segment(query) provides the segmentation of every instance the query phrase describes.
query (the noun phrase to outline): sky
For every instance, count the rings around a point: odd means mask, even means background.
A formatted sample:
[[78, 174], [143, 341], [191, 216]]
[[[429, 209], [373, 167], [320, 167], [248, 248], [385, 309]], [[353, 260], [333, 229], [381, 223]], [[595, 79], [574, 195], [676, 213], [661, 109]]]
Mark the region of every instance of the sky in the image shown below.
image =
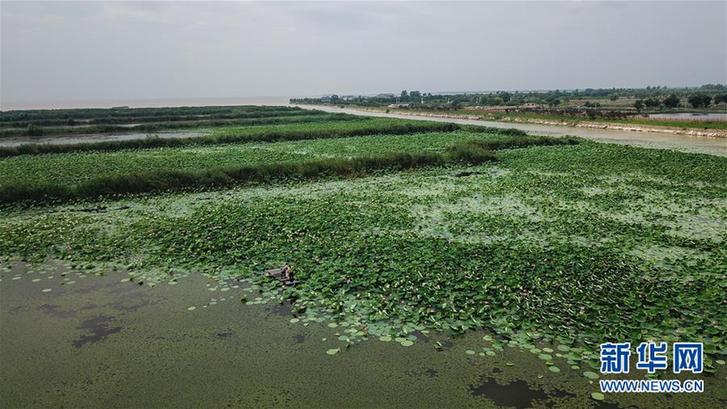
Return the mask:
[[727, 83], [727, 0], [712, 2], [679, 1], [605, 2], [586, 1], [494, 2], [87, 2], [1, 2], [0, 108], [36, 106], [50, 102], [251, 97], [262, 96], [310, 96], [336, 93], [340, 95], [419, 90], [428, 92], [626, 87], [643, 87], [649, 85], [690, 86], [708, 83]]

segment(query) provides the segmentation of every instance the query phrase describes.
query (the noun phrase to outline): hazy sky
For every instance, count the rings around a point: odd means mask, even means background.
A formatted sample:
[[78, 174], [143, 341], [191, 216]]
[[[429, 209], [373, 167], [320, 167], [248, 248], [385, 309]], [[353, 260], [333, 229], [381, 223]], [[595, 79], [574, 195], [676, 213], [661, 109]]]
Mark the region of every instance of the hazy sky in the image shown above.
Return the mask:
[[22, 102], [234, 97], [275, 95], [284, 96], [394, 92], [402, 89], [432, 91], [570, 88], [661, 85], [692, 85], [727, 82], [727, 2], [656, 2], [412, 2], [268, 2], [262, 3], [206, 2], [0, 2], [2, 28], [0, 101], [5, 109]]

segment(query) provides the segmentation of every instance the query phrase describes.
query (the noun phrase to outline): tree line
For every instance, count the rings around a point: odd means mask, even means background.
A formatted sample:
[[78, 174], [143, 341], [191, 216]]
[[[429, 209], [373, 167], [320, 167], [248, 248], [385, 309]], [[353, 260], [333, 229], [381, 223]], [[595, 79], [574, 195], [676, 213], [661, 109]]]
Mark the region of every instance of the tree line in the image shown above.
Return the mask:
[[[655, 97], [651, 97], [644, 99], [638, 99], [634, 102], [634, 106], [639, 113], [646, 108], [655, 109], [663, 107], [673, 109], [679, 106], [682, 100], [675, 94], [670, 94], [670, 95], [662, 99]], [[696, 109], [709, 107], [712, 103], [716, 105], [723, 103], [727, 104], [727, 93], [721, 94], [717, 94], [712, 96], [702, 93], [696, 93], [686, 97], [687, 102], [691, 107]]]

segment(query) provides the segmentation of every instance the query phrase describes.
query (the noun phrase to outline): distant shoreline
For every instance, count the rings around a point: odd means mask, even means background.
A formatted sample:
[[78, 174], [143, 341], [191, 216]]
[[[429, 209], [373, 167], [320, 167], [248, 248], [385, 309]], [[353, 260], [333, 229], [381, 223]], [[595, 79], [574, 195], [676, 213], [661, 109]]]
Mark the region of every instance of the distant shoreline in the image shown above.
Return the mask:
[[[661, 133], [667, 134], [714, 138], [727, 138], [727, 131], [718, 129], [684, 128], [654, 125], [622, 124], [594, 121], [585, 121], [573, 124], [567, 121], [560, 121], [536, 119], [523, 119], [519, 118], [509, 119], [484, 119], [477, 115], [436, 113], [416, 112], [392, 109], [365, 107], [346, 108], [353, 111], [383, 114], [389, 113], [409, 117], [433, 118], [490, 122], [495, 122], [505, 124], [526, 124], [578, 128], [611, 130], [615, 131]], [[321, 109], [322, 105], [311, 105], [312, 108]], [[298, 104], [297, 106], [304, 108], [305, 104]]]
[[183, 98], [123, 100], [108, 100], [66, 101], [41, 101], [0, 103], [0, 111], [62, 109], [84, 109], [124, 107], [140, 108], [147, 107], [170, 107], [193, 106], [213, 106], [236, 105], [273, 105], [277, 106], [289, 105], [290, 96], [260, 96], [258, 97], [231, 97], [209, 98]]

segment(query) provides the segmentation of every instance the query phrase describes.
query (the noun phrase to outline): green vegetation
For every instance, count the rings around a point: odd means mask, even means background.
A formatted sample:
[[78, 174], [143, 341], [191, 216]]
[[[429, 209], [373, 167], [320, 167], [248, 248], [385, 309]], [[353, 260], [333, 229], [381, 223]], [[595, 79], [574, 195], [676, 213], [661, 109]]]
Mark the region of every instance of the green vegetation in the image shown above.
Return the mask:
[[226, 126], [246, 126], [314, 122], [356, 120], [356, 117], [340, 114], [328, 114], [321, 111], [311, 111], [306, 115], [297, 114], [293, 115], [278, 115], [254, 118], [232, 119], [204, 119], [189, 121], [172, 121], [153, 123], [114, 125], [107, 124], [57, 127], [42, 127], [35, 125], [28, 125], [27, 129], [10, 128], [0, 129], [0, 137], [36, 136], [70, 135], [80, 135], [118, 133], [150, 133], [168, 130]]
[[[312, 141], [226, 145], [210, 147], [172, 148], [158, 150], [130, 150], [111, 153], [96, 152], [44, 155], [40, 156], [24, 155], [0, 161], [0, 172], [6, 176], [0, 183], [0, 202], [11, 202], [21, 200], [62, 199], [91, 197], [100, 195], [147, 192], [193, 187], [224, 186], [244, 182], [261, 182], [266, 180], [316, 176], [317, 171], [323, 175], [347, 175], [375, 169], [392, 168], [410, 168], [428, 165], [439, 165], [459, 160], [476, 163], [493, 159], [491, 150], [535, 145], [577, 143], [576, 139], [523, 136], [501, 136], [482, 133], [451, 132], [405, 135], [383, 135], [360, 138], [319, 139]], [[403, 125], [399, 129], [408, 129]]]
[[155, 123], [177, 121], [191, 121], [221, 119], [245, 119], [282, 116], [310, 115], [318, 111], [304, 110], [298, 108], [280, 107], [273, 110], [255, 110], [251, 111], [243, 110], [239, 112], [221, 112], [205, 114], [189, 114], [181, 113], [178, 115], [171, 114], [129, 115], [121, 116], [121, 115], [101, 117], [95, 117], [83, 119], [63, 118], [28, 119], [26, 120], [0, 120], [0, 128], [23, 128], [31, 125], [40, 126], [66, 126], [112, 124], [128, 124]]
[[[363, 175], [374, 170], [385, 169], [403, 170], [426, 166], [441, 165], [459, 159], [457, 155], [447, 156], [435, 153], [405, 154], [391, 153], [387, 155], [351, 158], [324, 159], [294, 163], [262, 164], [223, 168], [219, 167], [199, 170], [178, 171], [174, 170], [156, 170], [148, 172], [94, 178], [76, 185], [66, 186], [47, 184], [32, 186], [13, 186], [0, 190], [0, 199], [9, 201], [55, 199], [61, 200], [85, 198], [101, 196], [176, 190], [186, 188], [225, 187], [240, 183], [267, 182], [277, 180], [307, 178], [317, 178], [330, 175], [343, 176]], [[462, 159], [465, 161], [480, 163], [494, 158], [493, 153], [481, 151]]]
[[688, 96], [688, 100], [689, 104], [694, 108], [698, 109], [701, 108], [705, 108], [710, 105], [712, 101], [712, 97], [708, 95], [702, 93], [699, 93]]
[[[49, 256], [82, 265], [104, 263], [123, 266], [153, 282], [164, 281], [184, 271], [201, 271], [218, 278], [249, 277], [257, 280], [262, 270], [288, 263], [294, 265], [299, 286], [281, 289], [283, 297], [294, 300], [296, 311], [321, 311], [340, 321], [352, 316], [368, 325], [372, 334], [385, 324], [407, 332], [416, 327], [458, 331], [485, 327], [527, 349], [541, 340], [569, 346], [568, 359], [590, 358], [602, 340], [689, 340], [706, 342], [708, 371], [713, 369], [713, 356], [726, 353], [727, 326], [721, 310], [725, 291], [727, 196], [727, 159], [716, 157], [584, 142], [568, 146], [543, 146], [499, 151], [499, 162], [480, 165], [456, 165], [354, 179], [309, 182], [293, 181], [280, 185], [213, 192], [174, 194], [97, 203], [100, 212], [82, 211], [88, 204], [32, 208], [6, 205], [0, 217], [0, 254], [38, 261]], [[391, 140], [387, 137], [367, 137], [363, 150]], [[416, 157], [437, 158], [446, 146], [442, 149]], [[267, 292], [277, 286], [273, 282], [260, 283]], [[331, 141], [300, 141], [298, 147]]]
[[727, 102], [727, 84], [706, 84], [699, 87], [671, 88], [664, 86], [649, 86], [645, 88], [616, 88], [537, 91], [507, 91], [434, 94], [425, 92], [404, 90], [399, 93], [380, 94], [376, 96], [344, 96], [332, 95], [319, 98], [303, 98], [291, 99], [291, 103], [304, 104], [333, 104], [343, 106], [384, 106], [392, 104], [400, 105], [404, 108], [443, 110], [453, 110], [475, 106], [485, 107], [496, 106], [521, 107], [528, 104], [540, 106], [541, 109], [559, 107], [566, 108], [588, 108], [596, 113], [603, 109], [629, 111], [634, 107], [634, 100], [640, 101], [640, 105], [653, 109], [662, 108], [690, 107], [701, 109]]
[[242, 106], [217, 106], [183, 107], [139, 108], [130, 108], [126, 107], [110, 108], [35, 110], [0, 111], [0, 128], [13, 127], [25, 127], [29, 125], [45, 126], [93, 124], [133, 123], [204, 119], [233, 118], [251, 118], [281, 115], [289, 116], [298, 114], [308, 115], [311, 111], [295, 107], [275, 106], [260, 106], [244, 105]]
[[[438, 122], [406, 121], [378, 118], [366, 118], [344, 115], [345, 121], [317, 122], [304, 122], [282, 125], [235, 127], [224, 127], [211, 130], [206, 136], [183, 138], [151, 138], [102, 142], [67, 144], [26, 144], [8, 147], [0, 147], [0, 157], [4, 157], [31, 154], [95, 151], [115, 151], [119, 150], [225, 144], [229, 143], [263, 141], [270, 142], [292, 140], [333, 138], [383, 134], [401, 135], [420, 132], [451, 131], [459, 129], [458, 125]], [[494, 133], [493, 128], [476, 129], [477, 132]], [[510, 134], [519, 134], [510, 130]]]
[[[714, 370], [713, 358], [727, 353], [727, 323], [723, 317], [727, 252], [727, 158], [600, 144], [575, 139], [532, 136], [516, 131], [394, 120], [369, 119], [287, 125], [217, 129], [207, 136], [156, 145], [112, 143], [75, 145], [67, 152], [38, 155], [17, 154], [0, 160], [0, 256], [34, 262], [59, 259], [83, 268], [124, 268], [143, 283], [164, 283], [197, 271], [223, 282], [233, 278], [250, 278], [262, 295], [244, 303], [287, 300], [293, 302], [297, 322], [325, 319], [355, 324], [355, 331], [338, 339], [350, 343], [371, 336], [409, 346], [417, 339], [412, 331], [430, 329], [459, 332], [485, 328], [493, 333], [482, 353], [489, 354], [507, 344], [521, 347], [550, 360], [554, 350], [539, 349], [543, 343], [557, 345], [558, 354], [572, 362], [593, 358], [599, 342], [613, 340], [638, 342], [649, 339], [701, 341], [708, 352], [707, 371]], [[299, 285], [286, 288], [262, 277], [262, 270], [292, 264]], [[554, 374], [563, 366], [547, 365]]]

